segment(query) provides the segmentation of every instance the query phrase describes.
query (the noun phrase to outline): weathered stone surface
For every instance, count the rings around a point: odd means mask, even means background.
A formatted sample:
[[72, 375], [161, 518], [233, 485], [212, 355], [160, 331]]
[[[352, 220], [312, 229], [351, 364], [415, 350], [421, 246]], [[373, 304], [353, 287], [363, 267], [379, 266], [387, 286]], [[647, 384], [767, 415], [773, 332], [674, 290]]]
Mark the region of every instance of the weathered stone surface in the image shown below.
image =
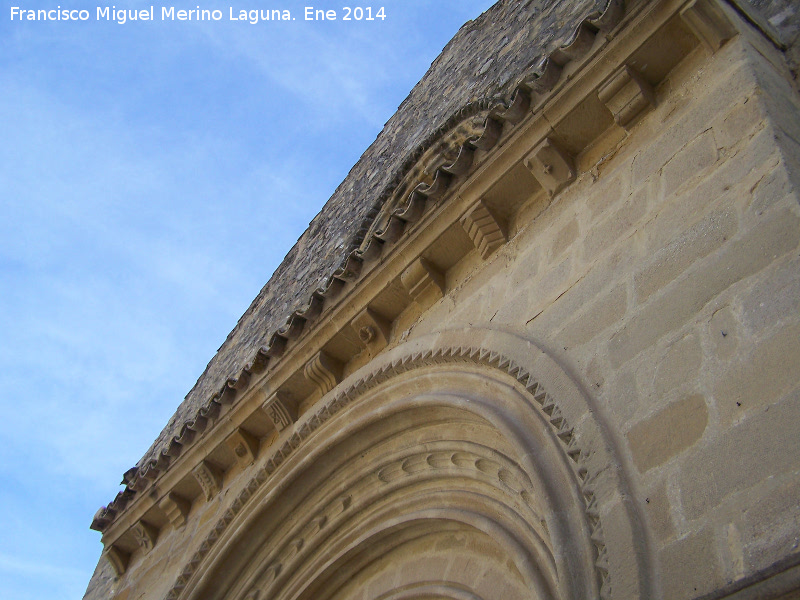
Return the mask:
[[662, 578], [664, 597], [673, 600], [687, 600], [691, 598], [697, 598], [712, 590], [721, 583], [722, 573], [714, 542], [713, 535], [710, 531], [705, 530], [698, 533], [689, 535], [676, 541], [665, 548], [661, 553], [662, 571]]
[[682, 232], [666, 246], [657, 252], [649, 265], [635, 276], [634, 281], [638, 302], [644, 302], [655, 292], [671, 282], [696, 260], [705, 256], [733, 237], [738, 228], [738, 219], [734, 209], [715, 211], [699, 222]]
[[714, 397], [723, 423], [728, 424], [743, 414], [771, 404], [776, 400], [799, 386], [798, 375], [798, 367], [800, 363], [800, 323], [795, 323], [789, 327], [783, 328], [770, 337], [753, 346], [741, 359], [734, 362], [714, 387]]
[[655, 370], [654, 385], [654, 391], [658, 397], [663, 397], [675, 388], [681, 387], [685, 382], [695, 382], [702, 365], [702, 352], [698, 338], [694, 335], [689, 335], [673, 344]]
[[683, 465], [679, 480], [684, 511], [688, 519], [698, 519], [706, 515], [728, 497], [746, 490], [782, 473], [794, 471], [797, 465], [796, 458], [800, 452], [800, 438], [797, 434], [797, 424], [800, 417], [800, 394], [796, 393], [771, 406], [769, 411], [758, 412], [721, 434], [712, 442], [692, 454]]
[[620, 286], [614, 289], [609, 293], [594, 300], [592, 304], [586, 307], [574, 321], [568, 325], [555, 336], [559, 343], [568, 348], [581, 345], [589, 341], [606, 329], [610, 327], [622, 318], [626, 310], [627, 304], [627, 293], [625, 288]]
[[661, 295], [651, 301], [614, 336], [609, 344], [612, 363], [617, 367], [652, 344], [665, 333], [678, 327], [714, 297], [734, 283], [756, 272], [780, 256], [797, 247], [800, 237], [800, 218], [787, 211], [782, 211], [766, 217], [743, 236], [729, 242], [718, 252], [704, 261], [695, 269], [670, 284]]
[[705, 399], [700, 395], [693, 395], [677, 401], [645, 420], [635, 425], [627, 434], [628, 443], [636, 465], [641, 473], [666, 462], [691, 446], [702, 437], [708, 422], [708, 412]]
[[742, 298], [742, 318], [745, 325], [752, 331], [760, 331], [772, 326], [796, 319], [800, 316], [800, 259], [795, 259], [752, 288], [749, 293]]

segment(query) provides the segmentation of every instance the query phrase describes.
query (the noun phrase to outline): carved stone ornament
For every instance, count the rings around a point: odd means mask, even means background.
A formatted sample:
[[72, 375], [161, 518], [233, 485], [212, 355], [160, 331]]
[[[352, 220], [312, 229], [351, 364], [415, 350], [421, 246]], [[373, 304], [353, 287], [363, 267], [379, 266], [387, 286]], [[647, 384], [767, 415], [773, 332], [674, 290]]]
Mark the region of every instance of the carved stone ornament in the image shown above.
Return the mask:
[[482, 200], [478, 200], [460, 220], [464, 229], [482, 258], [485, 259], [507, 241], [506, 222]]
[[198, 483], [203, 490], [206, 500], [209, 501], [220, 491], [222, 478], [217, 469], [207, 461], [203, 461], [193, 469], [192, 473]]
[[717, 50], [728, 40], [734, 37], [738, 33], [735, 27], [718, 4], [712, 0], [697, 0], [681, 11], [681, 17], [699, 40], [713, 53]]
[[188, 514], [191, 507], [191, 503], [174, 492], [169, 492], [159, 503], [159, 507], [165, 514], [174, 528], [178, 528], [184, 525]]
[[442, 298], [445, 290], [445, 282], [443, 274], [431, 263], [424, 258], [420, 257], [413, 262], [401, 275], [401, 281], [408, 292], [414, 300], [419, 302], [426, 296], [432, 295], [437, 299]]
[[127, 568], [130, 558], [130, 554], [122, 550], [116, 546], [112, 545], [106, 549], [105, 555], [118, 577], [124, 574]]
[[576, 173], [573, 160], [570, 154], [560, 147], [551, 138], [546, 138], [530, 153], [526, 157], [523, 162], [542, 186], [551, 196], [576, 178]]
[[655, 99], [651, 85], [635, 70], [626, 65], [614, 73], [608, 82], [598, 90], [598, 97], [606, 106], [612, 114], [616, 122], [625, 129], [629, 129], [637, 122], [638, 118], [646, 109], [655, 104]]
[[142, 521], [138, 521], [132, 528], [131, 531], [143, 553], [149, 552], [154, 546], [158, 536], [158, 529]]
[[362, 343], [369, 349], [371, 353], [375, 354], [388, 345], [390, 330], [390, 323], [380, 315], [371, 309], [367, 307], [354, 317], [352, 324], [353, 329], [357, 332]]
[[342, 366], [340, 362], [328, 354], [323, 351], [319, 351], [306, 365], [304, 371], [306, 378], [316, 386], [320, 393], [323, 396], [335, 387], [342, 377]]
[[277, 391], [268, 398], [263, 404], [263, 408], [277, 430], [282, 431], [296, 421], [296, 415], [295, 404], [286, 393]]
[[257, 438], [241, 428], [237, 428], [226, 440], [226, 444], [232, 451], [241, 467], [245, 467], [253, 462], [258, 454], [259, 442]]

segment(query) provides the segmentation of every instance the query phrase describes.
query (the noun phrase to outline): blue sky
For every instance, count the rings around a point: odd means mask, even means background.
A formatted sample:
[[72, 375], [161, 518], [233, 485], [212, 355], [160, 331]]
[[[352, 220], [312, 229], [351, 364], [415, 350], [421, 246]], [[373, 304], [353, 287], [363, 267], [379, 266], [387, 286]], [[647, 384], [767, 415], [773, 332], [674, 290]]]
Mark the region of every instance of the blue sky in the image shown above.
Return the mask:
[[[0, 596], [10, 599], [81, 598], [101, 551], [100, 535], [87, 528], [96, 509], [114, 498], [122, 473], [140, 458], [289, 248], [460, 25], [487, 9], [492, 0], [386, 0], [384, 21], [303, 22], [302, 3], [287, 1], [265, 6], [292, 10], [298, 21], [253, 24], [228, 21], [228, 8], [261, 8], [265, 3], [201, 3], [201, 8], [222, 8], [224, 19], [218, 22], [110, 22], [94, 20], [98, 4], [36, 1], [23, 7], [89, 9], [89, 22], [10, 22], [11, 2], [0, 1], [0, 458]], [[116, 8], [150, 7], [150, 3], [117, 1]], [[315, 6], [340, 10], [346, 3], [319, 2]], [[190, 9], [198, 2], [153, 5]]]

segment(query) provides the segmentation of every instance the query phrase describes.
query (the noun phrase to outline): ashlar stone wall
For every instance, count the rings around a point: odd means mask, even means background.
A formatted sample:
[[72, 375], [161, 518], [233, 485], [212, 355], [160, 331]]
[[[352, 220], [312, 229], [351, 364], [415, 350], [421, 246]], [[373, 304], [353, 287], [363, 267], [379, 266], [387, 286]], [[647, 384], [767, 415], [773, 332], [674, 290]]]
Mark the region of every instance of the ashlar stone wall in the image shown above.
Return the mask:
[[444, 327], [482, 324], [524, 333], [542, 344], [597, 399], [626, 460], [659, 562], [663, 598], [695, 598], [798, 553], [800, 542], [800, 286], [800, 168], [800, 105], [780, 53], [755, 34], [734, 39], [710, 58], [701, 46], [656, 89], [656, 107], [629, 134], [534, 218], [521, 217], [512, 226], [519, 233], [487, 263], [451, 282], [454, 290], [411, 328], [414, 335]]

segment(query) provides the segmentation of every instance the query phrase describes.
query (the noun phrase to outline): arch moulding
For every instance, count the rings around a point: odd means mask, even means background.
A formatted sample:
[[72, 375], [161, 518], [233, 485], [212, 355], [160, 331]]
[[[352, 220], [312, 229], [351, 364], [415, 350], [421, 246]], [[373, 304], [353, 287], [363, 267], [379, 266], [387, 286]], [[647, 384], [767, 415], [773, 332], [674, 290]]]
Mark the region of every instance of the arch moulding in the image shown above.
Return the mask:
[[[252, 471], [253, 475], [186, 564], [167, 596], [170, 600], [296, 598], [486, 598], [471, 582], [471, 564], [482, 564], [483, 578], [507, 582], [506, 597], [562, 598], [650, 598], [654, 579], [646, 533], [629, 493], [623, 465], [597, 407], [563, 369], [534, 342], [500, 330], [447, 330], [408, 341], [382, 354], [341, 382], [305, 413]], [[444, 558], [431, 549], [461, 544], [463, 559], [448, 558], [441, 578], [434, 580], [424, 573], [415, 580], [401, 575], [415, 571], [411, 556], [429, 566]]]

